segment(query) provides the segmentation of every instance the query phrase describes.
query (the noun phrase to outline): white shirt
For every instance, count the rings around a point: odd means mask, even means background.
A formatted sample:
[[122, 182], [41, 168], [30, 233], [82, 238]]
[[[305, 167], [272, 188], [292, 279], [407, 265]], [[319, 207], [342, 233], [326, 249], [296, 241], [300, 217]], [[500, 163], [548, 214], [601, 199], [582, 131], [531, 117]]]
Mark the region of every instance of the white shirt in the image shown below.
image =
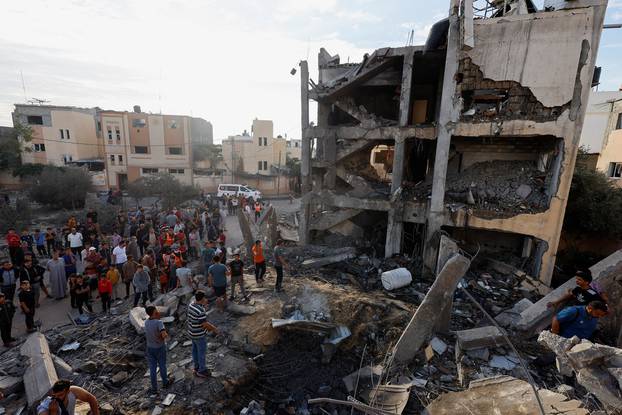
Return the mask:
[[83, 237], [81, 233], [78, 232], [74, 234], [70, 233], [67, 237], [71, 248], [77, 248], [82, 246]]
[[126, 248], [124, 247], [116, 246], [113, 251], [114, 261], [115, 264], [122, 264], [128, 261], [127, 260]]
[[182, 267], [177, 269], [176, 270], [176, 275], [179, 280], [180, 284], [180, 286], [185, 287], [191, 287], [192, 285], [192, 273], [191, 269], [190, 269], [186, 267]]
[[177, 223], [174, 227], [174, 233], [178, 233], [178, 232], [183, 230], [185, 229], [185, 225], [184, 224], [180, 222], [181, 223]]

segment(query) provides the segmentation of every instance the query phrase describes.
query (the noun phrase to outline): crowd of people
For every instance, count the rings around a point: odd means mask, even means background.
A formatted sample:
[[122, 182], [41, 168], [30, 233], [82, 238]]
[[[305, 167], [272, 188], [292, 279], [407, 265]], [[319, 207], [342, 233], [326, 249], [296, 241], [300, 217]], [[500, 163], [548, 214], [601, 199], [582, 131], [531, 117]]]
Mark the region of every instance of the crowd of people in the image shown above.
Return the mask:
[[[182, 287], [198, 288], [198, 282], [189, 266], [190, 261], [199, 261], [217, 298], [216, 303], [220, 310], [224, 310], [228, 302], [236, 299], [236, 290], [239, 286], [242, 301], [248, 300], [243, 277], [245, 267], [238, 250], [226, 249], [225, 215], [235, 213], [235, 206], [253, 206], [260, 203], [244, 198], [226, 198], [220, 201], [206, 197], [200, 207], [188, 209], [150, 210], [140, 207], [132, 211], [119, 211], [112, 229], [103, 230], [99, 224], [97, 211], [89, 209], [83, 219], [71, 215], [62, 227], [36, 231], [10, 229], [6, 237], [10, 258], [2, 262], [0, 269], [0, 327], [4, 346], [11, 347], [15, 340], [11, 335], [13, 317], [17, 306], [24, 313], [27, 332], [37, 331], [36, 310], [40, 305], [41, 294], [59, 301], [69, 296], [71, 307], [77, 309], [79, 316], [94, 313], [97, 301], [101, 306], [101, 312], [110, 312], [113, 302], [130, 298], [135, 308], [139, 303], [143, 306], [154, 300], [156, 294]], [[257, 282], [262, 285], [266, 267], [261, 240], [253, 245], [253, 261]], [[282, 290], [283, 266], [287, 264], [279, 249], [280, 241], [275, 248], [274, 266], [277, 276], [276, 291]], [[47, 271], [47, 283], [43, 278]]]

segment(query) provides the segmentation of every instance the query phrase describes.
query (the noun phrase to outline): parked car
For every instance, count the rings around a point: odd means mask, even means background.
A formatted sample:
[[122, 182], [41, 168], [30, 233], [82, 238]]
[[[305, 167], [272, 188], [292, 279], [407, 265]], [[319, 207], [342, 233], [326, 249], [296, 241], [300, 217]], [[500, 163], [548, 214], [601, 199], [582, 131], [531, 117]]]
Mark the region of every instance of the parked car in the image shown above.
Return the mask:
[[251, 197], [255, 200], [259, 200], [262, 196], [260, 191], [256, 190], [244, 185], [236, 184], [219, 184], [217, 192], [217, 197], [221, 198], [225, 196], [242, 196], [250, 198]]

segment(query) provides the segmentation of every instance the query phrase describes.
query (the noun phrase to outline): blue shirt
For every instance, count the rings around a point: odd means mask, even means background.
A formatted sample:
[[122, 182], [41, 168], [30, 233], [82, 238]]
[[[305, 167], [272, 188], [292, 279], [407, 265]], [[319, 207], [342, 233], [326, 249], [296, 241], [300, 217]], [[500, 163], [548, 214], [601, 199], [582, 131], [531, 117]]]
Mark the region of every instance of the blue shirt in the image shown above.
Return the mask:
[[586, 306], [572, 306], [564, 309], [557, 314], [557, 319], [560, 324], [560, 336], [567, 338], [571, 338], [575, 335], [582, 339], [589, 339], [596, 329], [598, 323], [598, 319], [589, 315], [586, 309]]
[[208, 268], [208, 273], [212, 275], [213, 281], [213, 285], [216, 287], [226, 287], [227, 283], [226, 277], [226, 273], [227, 269], [225, 265], [219, 263], [215, 263]]

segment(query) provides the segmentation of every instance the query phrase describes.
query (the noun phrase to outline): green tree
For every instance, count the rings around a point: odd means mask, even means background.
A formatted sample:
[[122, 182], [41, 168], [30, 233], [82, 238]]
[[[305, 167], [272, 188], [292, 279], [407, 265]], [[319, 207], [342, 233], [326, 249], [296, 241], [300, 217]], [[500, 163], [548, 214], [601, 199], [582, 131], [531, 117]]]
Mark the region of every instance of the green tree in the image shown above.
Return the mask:
[[161, 173], [143, 177], [128, 185], [128, 192], [130, 196], [136, 199], [137, 205], [139, 199], [146, 197], [155, 197], [158, 199], [156, 203], [162, 202], [164, 209], [170, 209], [187, 201], [198, 197], [200, 193], [199, 189], [189, 185], [185, 185], [181, 183], [174, 177], [167, 173]]
[[617, 187], [606, 175], [601, 172], [589, 170], [578, 166], [574, 172], [565, 215], [564, 230], [576, 234], [594, 235], [617, 238], [622, 237], [622, 189]]
[[21, 164], [21, 154], [24, 152], [29, 152], [30, 148], [22, 144], [32, 141], [32, 130], [29, 126], [16, 123], [14, 127], [13, 135], [0, 139], [0, 171], [12, 170], [19, 167]]
[[193, 161], [195, 162], [207, 160], [210, 165], [210, 169], [216, 169], [219, 163], [223, 160], [222, 149], [222, 145], [206, 144], [198, 144], [193, 146]]
[[78, 167], [63, 167], [45, 166], [41, 174], [33, 179], [33, 183], [30, 190], [30, 195], [34, 201], [56, 208], [69, 208], [73, 209], [85, 207], [86, 194], [94, 190], [91, 178], [87, 171]]

